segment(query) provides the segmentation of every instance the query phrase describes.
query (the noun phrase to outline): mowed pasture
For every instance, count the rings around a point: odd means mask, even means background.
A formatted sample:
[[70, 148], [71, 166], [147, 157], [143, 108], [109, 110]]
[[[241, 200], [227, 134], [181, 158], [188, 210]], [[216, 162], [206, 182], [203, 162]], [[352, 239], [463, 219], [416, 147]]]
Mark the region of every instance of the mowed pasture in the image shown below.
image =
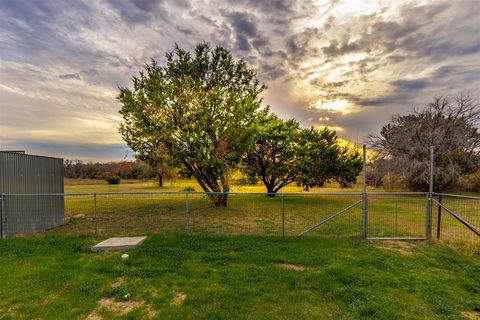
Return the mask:
[[[227, 208], [215, 208], [205, 194], [188, 193], [188, 210], [185, 193], [152, 194], [159, 191], [179, 192], [188, 184], [199, 190], [191, 180], [160, 189], [151, 181], [114, 185], [83, 181], [83, 184], [65, 184], [66, 193], [78, 193], [65, 197], [66, 224], [39, 234], [15, 237], [0, 242], [0, 319], [329, 319], [479, 319], [480, 312], [480, 247], [477, 239], [444, 212], [442, 216], [442, 241], [365, 241], [361, 239], [362, 215], [361, 204], [301, 237], [296, 235], [361, 199], [357, 188], [344, 195], [334, 186], [301, 194], [284, 193], [271, 198], [261, 194], [231, 194]], [[369, 237], [421, 237], [425, 235], [425, 195], [378, 194], [369, 196]], [[108, 236], [148, 235], [147, 240], [137, 248], [128, 251], [129, 259], [121, 259], [122, 251], [97, 253], [91, 252], [90, 247]], [[446, 197], [443, 202], [473, 223], [478, 223], [478, 202]], [[262, 191], [258, 185], [234, 191]], [[96, 211], [92, 194], [77, 194], [96, 192]], [[436, 231], [436, 206], [434, 212], [434, 236]], [[301, 192], [295, 187], [289, 187], [288, 192]], [[327, 194], [313, 192], [338, 192]]]
[[0, 318], [5, 319], [446, 319], [478, 319], [480, 312], [480, 259], [439, 244], [419, 241], [364, 241], [353, 238], [270, 237], [165, 234], [150, 236], [142, 245], [129, 251], [129, 258], [125, 260], [120, 257], [124, 252], [92, 253], [89, 248], [104, 237], [37, 236], [10, 239], [0, 242]]
[[[187, 186], [200, 190], [193, 180], [181, 180], [176, 182], [167, 182], [164, 188], [158, 188], [154, 182], [123, 183], [119, 185], [108, 185], [104, 183], [86, 184], [66, 183], [65, 192], [78, 194], [65, 196], [66, 225], [48, 231], [51, 233], [69, 235], [87, 235], [122, 236], [144, 234], [176, 233], [180, 232], [224, 235], [283, 236], [287, 237], [296, 236], [339, 211], [361, 200], [358, 185], [352, 189], [341, 189], [333, 185], [297, 194], [303, 190], [295, 186], [290, 186], [277, 196], [271, 197], [261, 194], [247, 193], [264, 191], [261, 186], [236, 186], [232, 188], [237, 194], [230, 194], [227, 208], [214, 207], [206, 194], [188, 193], [188, 210], [185, 192], [180, 192]], [[427, 195], [401, 194], [375, 194], [378, 190], [373, 190], [368, 199], [368, 237], [425, 237]], [[316, 236], [327, 236], [333, 238], [360, 238], [362, 230], [362, 209], [360, 203], [351, 209], [305, 235], [309, 237]], [[440, 235], [442, 240], [475, 249], [479, 238], [444, 210], [442, 210]], [[480, 201], [453, 197], [444, 197], [443, 203], [474, 226], [480, 227]], [[438, 221], [438, 205], [433, 206], [433, 236], [436, 237]], [[97, 192], [95, 209], [93, 194], [82, 195], [77, 193], [92, 193]], [[172, 192], [165, 194], [154, 194], [159, 191]]]

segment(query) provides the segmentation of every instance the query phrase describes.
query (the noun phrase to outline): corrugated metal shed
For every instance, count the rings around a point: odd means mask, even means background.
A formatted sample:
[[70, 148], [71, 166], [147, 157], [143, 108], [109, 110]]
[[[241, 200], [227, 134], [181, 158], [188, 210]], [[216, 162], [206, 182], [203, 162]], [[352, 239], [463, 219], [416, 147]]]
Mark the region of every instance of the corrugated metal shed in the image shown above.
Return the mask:
[[25, 154], [0, 151], [0, 193], [4, 194], [1, 207], [0, 205], [2, 237], [7, 237], [21, 233], [41, 231], [64, 223], [63, 172], [63, 159]]

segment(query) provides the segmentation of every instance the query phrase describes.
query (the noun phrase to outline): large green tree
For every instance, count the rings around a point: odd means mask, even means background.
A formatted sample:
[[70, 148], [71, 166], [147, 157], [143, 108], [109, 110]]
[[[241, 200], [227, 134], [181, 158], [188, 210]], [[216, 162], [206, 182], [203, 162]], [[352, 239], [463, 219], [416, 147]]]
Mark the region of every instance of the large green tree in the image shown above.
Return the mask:
[[355, 182], [362, 168], [362, 158], [360, 153], [357, 148], [346, 144], [342, 144], [338, 138], [335, 131], [325, 128], [321, 130], [312, 129], [303, 129], [301, 135], [301, 148], [298, 149], [298, 170], [297, 183], [306, 189], [323, 186], [325, 182], [333, 180], [337, 181], [342, 187], [348, 187]]
[[390, 122], [382, 127], [380, 134], [370, 136], [370, 143], [378, 155], [378, 159], [389, 162], [383, 175], [392, 173], [403, 177], [414, 190], [428, 190], [429, 172], [430, 147], [434, 146], [435, 160], [435, 177], [434, 181], [435, 191], [441, 192], [453, 184], [462, 176], [480, 169], [480, 132], [477, 128], [480, 124], [480, 105], [470, 96], [460, 95], [456, 97], [441, 96], [434, 98], [432, 102], [423, 108], [414, 110], [409, 115], [395, 115]]
[[299, 138], [300, 128], [298, 123], [294, 120], [284, 121], [273, 114], [269, 114], [260, 118], [257, 132], [255, 134], [254, 144], [247, 154], [243, 162], [242, 170], [253, 180], [257, 177], [263, 182], [269, 194], [273, 194], [277, 192], [285, 186], [295, 181], [297, 174], [297, 149], [299, 146]]
[[163, 187], [163, 178], [166, 170], [168, 170], [167, 157], [167, 151], [164, 144], [161, 141], [155, 134], [155, 130], [150, 130], [145, 118], [141, 117], [141, 118], [136, 119], [135, 125], [131, 125], [127, 126], [123, 123], [121, 126], [121, 131], [124, 138], [128, 143], [129, 147], [134, 150], [136, 158], [148, 164], [156, 173], [159, 187]]
[[208, 194], [216, 206], [226, 206], [228, 194], [213, 194], [217, 192], [226, 192], [230, 190], [228, 178], [229, 171], [237, 166], [241, 158], [249, 147], [255, 130], [261, 102], [260, 94], [265, 89], [243, 60], [236, 60], [228, 50], [220, 47], [212, 48], [206, 43], [197, 45], [192, 53], [177, 46], [166, 55], [166, 62], [163, 66], [152, 60], [138, 76], [133, 77], [133, 88], [121, 88], [118, 99], [122, 104], [121, 114], [124, 118], [120, 130], [124, 139], [134, 151], [139, 151], [136, 147], [135, 138], [144, 136], [146, 140], [154, 137], [155, 143], [165, 149], [169, 163], [185, 170], [195, 178], [204, 191], [212, 193]]
[[350, 143], [344, 144], [339, 143], [338, 156], [333, 178], [338, 182], [340, 186], [344, 188], [349, 187], [356, 182], [359, 175], [362, 170], [363, 164], [363, 159], [362, 154], [359, 148]]
[[294, 120], [285, 121], [272, 114], [262, 117], [255, 135], [255, 142], [244, 159], [242, 169], [250, 178], [258, 177], [264, 184], [269, 194], [273, 195], [288, 184], [295, 182], [307, 189], [317, 186], [322, 186], [326, 181], [335, 180], [343, 187], [348, 187], [351, 183], [355, 182], [362, 167], [362, 159], [358, 149], [340, 142], [335, 132], [327, 128], [320, 130], [314, 128], [306, 129], [301, 129], [298, 123]]

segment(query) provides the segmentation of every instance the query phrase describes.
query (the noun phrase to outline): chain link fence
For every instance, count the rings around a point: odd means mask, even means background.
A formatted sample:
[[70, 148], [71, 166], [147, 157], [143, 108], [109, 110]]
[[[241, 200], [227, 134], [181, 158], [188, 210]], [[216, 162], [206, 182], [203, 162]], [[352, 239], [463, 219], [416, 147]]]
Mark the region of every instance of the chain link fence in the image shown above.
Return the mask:
[[[263, 193], [229, 193], [227, 207], [215, 207], [210, 198], [211, 194], [196, 192], [186, 192], [182, 193], [107, 193], [85, 194], [65, 194], [65, 225], [49, 229], [47, 233], [74, 235], [92, 235], [121, 236], [178, 232], [232, 235], [283, 236], [295, 236], [347, 206], [361, 199], [359, 193], [318, 194], [314, 193], [285, 193], [274, 195]], [[308, 235], [361, 236], [361, 208], [357, 207], [336, 218], [329, 223], [306, 234]]]
[[[370, 239], [428, 239], [428, 207], [429, 199], [427, 193], [399, 192], [394, 193], [370, 192], [363, 197], [361, 193], [348, 192], [336, 193], [280, 193], [275, 195], [263, 193], [229, 193], [227, 207], [216, 207], [211, 198], [222, 194], [195, 192], [168, 192], [140, 193], [127, 193], [51, 194], [47, 195], [30, 194], [3, 195], [1, 199], [2, 217], [2, 234], [10, 236], [38, 231], [54, 234], [84, 236], [98, 235], [105, 236], [126, 236], [185, 232], [195, 234], [201, 233], [225, 235], [291, 236], [363, 237]], [[434, 194], [432, 210], [432, 236], [451, 241], [466, 241], [475, 243], [479, 241], [480, 215], [480, 197], [439, 194]], [[49, 214], [48, 203], [55, 203], [57, 208], [59, 200], [63, 203], [64, 217]], [[43, 203], [34, 210], [25, 211], [21, 203]]]

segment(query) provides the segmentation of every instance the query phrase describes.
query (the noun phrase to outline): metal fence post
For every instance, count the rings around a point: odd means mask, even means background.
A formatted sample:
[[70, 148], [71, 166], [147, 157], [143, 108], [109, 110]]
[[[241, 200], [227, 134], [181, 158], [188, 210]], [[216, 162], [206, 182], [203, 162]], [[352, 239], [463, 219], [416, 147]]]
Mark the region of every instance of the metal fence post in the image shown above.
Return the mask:
[[97, 208], [97, 194], [95, 193], [93, 193], [93, 214], [94, 230], [94, 234], [97, 235], [98, 235], [98, 225]]
[[[441, 217], [442, 209], [441, 205], [438, 205], [438, 209], [437, 214], [438, 214], [437, 221], [437, 239], [440, 239], [441, 225]], [[439, 204], [442, 204], [442, 195], [439, 195], [438, 200]]]
[[281, 196], [281, 200], [282, 214], [282, 238], [286, 237], [285, 236], [285, 219], [284, 202], [284, 195], [282, 192]]
[[363, 170], [362, 179], [362, 218], [363, 216], [362, 223], [362, 237], [363, 239], [367, 239], [368, 217], [368, 197], [366, 187], [366, 146], [367, 145], [363, 144], [363, 165], [362, 172]]
[[1, 193], [0, 196], [0, 234], [1, 238], [6, 238], [6, 215], [5, 208], [6, 208], [5, 204], [6, 198], [4, 193]]
[[434, 170], [434, 147], [432, 146], [431, 145], [430, 150], [429, 179], [429, 189], [427, 197], [426, 216], [426, 238], [427, 240], [431, 239], [432, 231], [432, 206], [433, 208], [432, 201], [433, 192]]
[[190, 232], [190, 219], [189, 202], [188, 191], [185, 192], [186, 198], [186, 229], [189, 234]]

